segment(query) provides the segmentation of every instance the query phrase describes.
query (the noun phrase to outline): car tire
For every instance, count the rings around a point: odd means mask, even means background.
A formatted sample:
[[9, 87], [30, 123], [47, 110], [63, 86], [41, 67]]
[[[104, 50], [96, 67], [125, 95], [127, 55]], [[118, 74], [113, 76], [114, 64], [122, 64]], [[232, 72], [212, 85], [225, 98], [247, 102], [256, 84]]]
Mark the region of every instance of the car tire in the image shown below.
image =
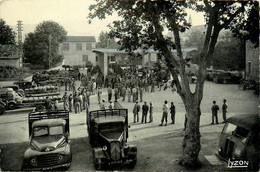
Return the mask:
[[1, 105], [0, 106], [0, 115], [2, 115], [5, 111], [5, 107]]
[[8, 109], [11, 110], [15, 109], [16, 106], [15, 103], [9, 103], [8, 105]]

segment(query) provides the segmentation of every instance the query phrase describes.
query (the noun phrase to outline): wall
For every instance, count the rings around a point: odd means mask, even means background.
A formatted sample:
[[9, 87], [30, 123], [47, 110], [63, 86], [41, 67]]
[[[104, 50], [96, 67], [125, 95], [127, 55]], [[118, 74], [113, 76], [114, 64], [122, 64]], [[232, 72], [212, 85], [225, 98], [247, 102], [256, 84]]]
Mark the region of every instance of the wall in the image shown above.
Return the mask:
[[[90, 61], [95, 67], [96, 63], [96, 57], [95, 53], [92, 52], [92, 50], [86, 50], [86, 45], [90, 43], [80, 42], [63, 42], [65, 43], [69, 43], [69, 51], [67, 50], [63, 50], [63, 44], [60, 44], [61, 48], [61, 55], [65, 56], [64, 57], [64, 64], [69, 65], [85, 65], [86, 63], [85, 61], [84, 63], [82, 59], [83, 55], [88, 55], [88, 61]], [[77, 43], [81, 43], [82, 45], [82, 50], [76, 50], [76, 45]], [[94, 49], [96, 45], [96, 43], [91, 43], [92, 44], [92, 49]]]
[[7, 58], [0, 57], [0, 66], [10, 66], [14, 67], [19, 68], [19, 58], [13, 58], [5, 57]]
[[[247, 41], [246, 44], [246, 77], [250, 79], [257, 80], [259, 79], [259, 48], [260, 47], [254, 48], [252, 43], [249, 41]], [[249, 71], [250, 69], [249, 70], [250, 66], [249, 68], [249, 62], [251, 62], [251, 71]]]

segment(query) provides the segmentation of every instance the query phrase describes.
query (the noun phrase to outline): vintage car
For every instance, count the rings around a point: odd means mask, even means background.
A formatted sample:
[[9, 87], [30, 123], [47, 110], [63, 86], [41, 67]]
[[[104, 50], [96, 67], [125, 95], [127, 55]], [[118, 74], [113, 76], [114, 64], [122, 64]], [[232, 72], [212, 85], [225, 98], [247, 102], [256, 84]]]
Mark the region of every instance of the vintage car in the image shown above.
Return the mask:
[[221, 133], [219, 141], [219, 147], [216, 154], [223, 159], [228, 162], [233, 161], [245, 162], [249, 169], [259, 169], [259, 124], [260, 126], [259, 119], [259, 114], [248, 114], [246, 115], [239, 115], [228, 118]]
[[29, 113], [29, 133], [30, 137], [29, 142], [29, 146], [26, 150], [24, 154], [24, 158], [23, 163], [22, 170], [48, 170], [60, 168], [68, 169], [71, 166], [72, 156], [69, 138], [69, 112], [66, 110], [45, 110], [38, 112], [37, 111]]
[[131, 166], [135, 165], [137, 161], [137, 148], [135, 145], [131, 145], [127, 143], [128, 133], [128, 113], [127, 109], [122, 108], [119, 103], [115, 102], [115, 106], [117, 106], [117, 109], [113, 109], [99, 110], [87, 112], [87, 125], [89, 136], [89, 140], [93, 148], [93, 153], [95, 168], [98, 170], [102, 169], [105, 165], [122, 164], [126, 163]]

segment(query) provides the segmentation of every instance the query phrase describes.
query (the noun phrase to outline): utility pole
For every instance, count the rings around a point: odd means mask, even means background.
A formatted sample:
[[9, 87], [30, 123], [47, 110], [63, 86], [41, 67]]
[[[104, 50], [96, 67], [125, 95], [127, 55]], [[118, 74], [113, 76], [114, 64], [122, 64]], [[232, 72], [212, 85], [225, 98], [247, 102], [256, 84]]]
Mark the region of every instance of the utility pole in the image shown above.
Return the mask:
[[51, 50], [51, 41], [52, 37], [50, 33], [49, 38], [49, 69], [53, 68], [52, 67], [52, 63]]
[[23, 57], [22, 42], [22, 21], [19, 20], [17, 24], [18, 38], [18, 51], [19, 63], [19, 67], [21, 70], [21, 75], [20, 79], [23, 80]]

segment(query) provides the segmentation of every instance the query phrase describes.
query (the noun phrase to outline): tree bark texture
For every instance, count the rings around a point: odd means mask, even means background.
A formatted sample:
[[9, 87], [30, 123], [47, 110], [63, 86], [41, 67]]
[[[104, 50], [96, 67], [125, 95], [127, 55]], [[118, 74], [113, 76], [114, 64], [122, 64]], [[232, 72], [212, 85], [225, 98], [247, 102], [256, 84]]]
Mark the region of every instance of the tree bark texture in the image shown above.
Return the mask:
[[200, 167], [199, 157], [199, 153], [201, 148], [200, 141], [200, 137], [201, 137], [199, 129], [200, 123], [200, 117], [201, 113], [199, 105], [201, 103], [199, 103], [195, 101], [192, 103], [189, 104], [191, 105], [186, 106], [186, 111], [187, 125], [184, 136], [182, 145], [183, 151], [182, 157], [180, 161], [180, 164], [187, 167], [193, 168]]

